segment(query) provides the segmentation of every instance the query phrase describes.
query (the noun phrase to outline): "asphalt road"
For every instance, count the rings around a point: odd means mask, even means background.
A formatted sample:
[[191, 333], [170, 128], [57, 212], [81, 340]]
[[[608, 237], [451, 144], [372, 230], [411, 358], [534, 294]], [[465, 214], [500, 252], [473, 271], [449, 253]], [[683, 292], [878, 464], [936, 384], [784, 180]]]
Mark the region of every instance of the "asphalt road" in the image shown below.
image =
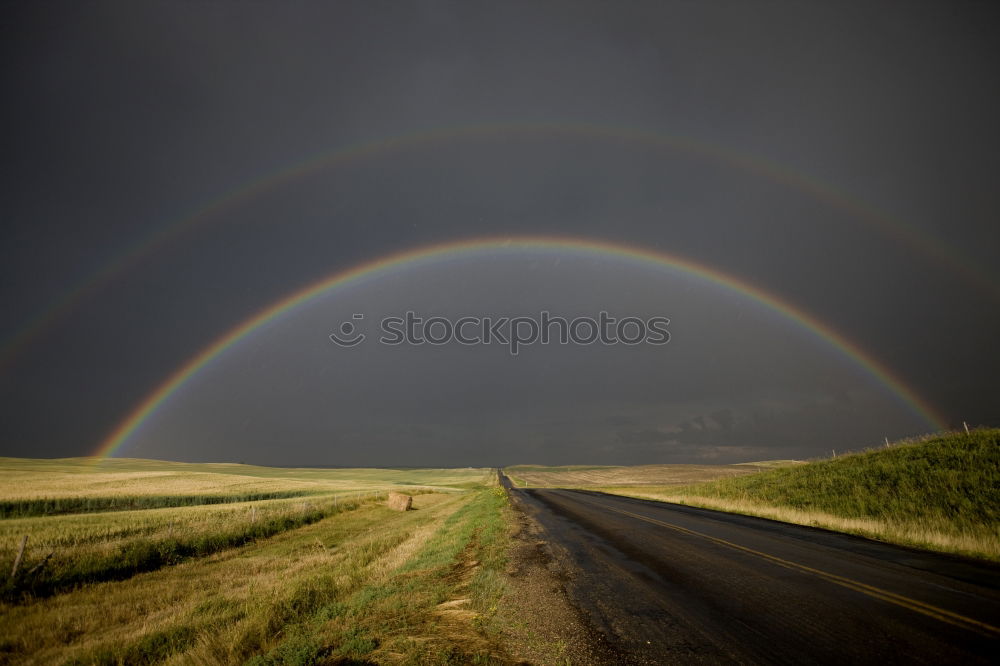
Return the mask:
[[601, 644], [597, 651], [608, 663], [659, 664], [729, 663], [824, 664], [903, 664], [1000, 663], [1000, 568], [906, 549], [830, 532], [725, 513], [583, 491], [512, 488], [514, 503], [540, 524], [564, 578], [565, 591]]

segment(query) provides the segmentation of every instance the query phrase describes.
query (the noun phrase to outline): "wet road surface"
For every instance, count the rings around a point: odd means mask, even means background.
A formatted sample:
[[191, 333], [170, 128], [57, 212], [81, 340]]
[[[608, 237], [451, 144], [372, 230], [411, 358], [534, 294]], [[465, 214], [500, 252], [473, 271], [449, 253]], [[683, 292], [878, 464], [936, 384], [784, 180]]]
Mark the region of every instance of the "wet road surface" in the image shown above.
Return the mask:
[[614, 663], [632, 664], [753, 663], [798, 664], [818, 663], [941, 664], [1000, 663], [1000, 567], [896, 547], [846, 535], [743, 516], [585, 491], [550, 489], [510, 489], [514, 503], [540, 525], [562, 572], [567, 595], [602, 643], [598, 651]]

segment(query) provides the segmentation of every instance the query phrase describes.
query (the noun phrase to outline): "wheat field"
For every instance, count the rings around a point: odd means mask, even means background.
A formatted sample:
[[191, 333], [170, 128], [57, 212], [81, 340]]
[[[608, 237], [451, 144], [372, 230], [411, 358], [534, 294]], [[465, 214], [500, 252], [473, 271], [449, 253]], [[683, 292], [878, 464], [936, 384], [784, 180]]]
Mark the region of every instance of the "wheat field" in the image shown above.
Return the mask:
[[[506, 495], [497, 488], [494, 469], [397, 470], [291, 470], [243, 466], [208, 466], [152, 461], [32, 461], [0, 460], [5, 505], [54, 510], [54, 514], [0, 518], [0, 569], [6, 577], [0, 615], [0, 663], [140, 664], [145, 663], [259, 664], [312, 663], [322, 660], [433, 661], [478, 659], [488, 663], [495, 648], [482, 629], [498, 599], [507, 536]], [[385, 493], [395, 489], [414, 495], [414, 511], [393, 512], [384, 505]], [[25, 535], [28, 540], [14, 576], [10, 575]], [[290, 493], [294, 496], [247, 500], [270, 493]], [[108, 498], [128, 500], [101, 509]]]

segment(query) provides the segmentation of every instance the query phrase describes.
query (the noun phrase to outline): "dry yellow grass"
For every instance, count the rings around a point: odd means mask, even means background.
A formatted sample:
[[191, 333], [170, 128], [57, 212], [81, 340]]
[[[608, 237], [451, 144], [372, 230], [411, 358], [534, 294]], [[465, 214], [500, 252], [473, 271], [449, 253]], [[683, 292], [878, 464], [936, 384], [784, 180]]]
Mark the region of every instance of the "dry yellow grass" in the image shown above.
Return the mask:
[[46, 498], [64, 498], [167, 495], [181, 496], [206, 494], [229, 495], [291, 491], [315, 493], [379, 490], [395, 487], [420, 489], [465, 488], [488, 483], [493, 470], [481, 468], [455, 469], [341, 469], [271, 468], [237, 464], [201, 464], [125, 459], [94, 460], [83, 458], [51, 460], [0, 458], [0, 501]]
[[873, 518], [848, 518], [820, 511], [799, 509], [769, 505], [747, 499], [727, 499], [669, 493], [669, 488], [659, 492], [632, 488], [600, 488], [601, 491], [628, 496], [682, 504], [771, 519], [794, 524], [816, 527], [948, 553], [958, 553], [993, 559], [1000, 559], [1000, 531], [991, 534], [956, 534], [930, 529], [918, 522], [881, 520]]
[[161, 495], [190, 495], [210, 493], [238, 495], [245, 492], [316, 491], [328, 491], [336, 489], [337, 485], [328, 481], [293, 479], [263, 479], [255, 476], [185, 472], [101, 472], [85, 475], [71, 473], [3, 470], [2, 474], [3, 484], [0, 488], [0, 500], [16, 499]]
[[124, 542], [139, 538], [153, 539], [182, 534], [209, 533], [238, 522], [250, 522], [301, 510], [302, 506], [331, 502], [334, 495], [303, 498], [296, 498], [217, 505], [200, 505], [187, 507], [48, 516], [0, 520], [0, 563], [12, 556], [23, 535], [30, 535], [29, 546], [32, 550], [54, 550], [72, 556], [71, 551], [91, 549], [113, 550]]
[[22, 590], [44, 595], [86, 582], [112, 580], [174, 564], [197, 555], [205, 555], [296, 528], [337, 512], [353, 510], [361, 502], [381, 499], [384, 495], [350, 493], [349, 497], [325, 496], [160, 509], [120, 511], [0, 520], [0, 563], [7, 567], [13, 560], [25, 534], [29, 536], [23, 559], [25, 572], [44, 561], [44, 568], [35, 575], [20, 578]]
[[[253, 664], [308, 663], [337, 654], [356, 659], [377, 652], [379, 660], [433, 661], [479, 649], [486, 643], [462, 644], [463, 637], [477, 634], [471, 610], [441, 615], [437, 606], [443, 600], [473, 596], [481, 607], [485, 586], [474, 596], [449, 574], [465, 549], [483, 561], [502, 546], [483, 537], [503, 523], [495, 487], [494, 469], [284, 469], [221, 464], [205, 465], [135, 460], [45, 460], [0, 459], [0, 502], [6, 502], [6, 518], [0, 518], [0, 564], [9, 570], [22, 536], [30, 536], [19, 576], [6, 580], [0, 610], [0, 663], [146, 663]], [[414, 511], [393, 512], [381, 502], [393, 488], [413, 496]], [[457, 623], [464, 627], [443, 633], [434, 627]], [[503, 567], [497, 560], [487, 568], [492, 577]], [[281, 493], [305, 491], [306, 496], [282, 497]]]
[[0, 632], [14, 640], [18, 663], [45, 664], [75, 659], [87, 660], [92, 654], [141, 641], [143, 637], [174, 626], [191, 627], [197, 636], [190, 648], [171, 658], [172, 663], [234, 663], [271, 646], [280, 636], [267, 636], [273, 609], [294, 592], [296, 584], [317, 576], [332, 577], [342, 593], [385, 576], [422, 546], [439, 525], [469, 499], [467, 495], [434, 495], [416, 496], [417, 511], [398, 513], [373, 504], [246, 547], [232, 550], [123, 581], [98, 584], [25, 605], [4, 605]]
[[505, 468], [505, 472], [518, 487], [581, 487], [596, 486], [685, 485], [750, 474], [779, 465], [797, 464], [797, 461], [767, 461], [769, 462], [726, 465], [671, 464], [630, 466], [580, 466], [550, 467], [523, 465]]
[[1000, 561], [1000, 428], [978, 428], [966, 431], [938, 433], [802, 465], [780, 467], [749, 476], [722, 478], [711, 482], [681, 486], [637, 487], [600, 487], [606, 491], [708, 507], [841, 531], [906, 545]]

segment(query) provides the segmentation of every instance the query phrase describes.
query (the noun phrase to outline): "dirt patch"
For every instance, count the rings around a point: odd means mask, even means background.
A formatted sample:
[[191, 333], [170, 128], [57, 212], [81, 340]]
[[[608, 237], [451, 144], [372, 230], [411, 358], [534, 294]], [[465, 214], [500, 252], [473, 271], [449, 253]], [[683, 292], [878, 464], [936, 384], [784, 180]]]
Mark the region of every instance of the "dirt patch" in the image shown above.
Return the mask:
[[569, 576], [548, 548], [542, 529], [521, 510], [516, 501], [512, 502], [515, 509], [516, 523], [507, 572], [509, 590], [502, 602], [496, 620], [506, 652], [520, 664], [553, 665], [615, 663], [601, 643], [601, 638], [585, 621], [568, 599], [564, 588]]
[[[491, 638], [483, 633], [478, 625], [479, 614], [471, 607], [470, 584], [480, 567], [480, 561], [474, 558], [479, 549], [479, 530], [477, 529], [444, 578], [454, 595], [458, 596], [439, 603], [434, 609], [431, 622], [427, 629], [432, 633], [435, 640], [446, 639], [451, 645], [458, 646], [460, 650], [449, 654], [449, 660], [463, 662], [474, 656], [489, 663], [506, 663], [502, 651]], [[439, 653], [434, 657], [428, 659], [444, 660], [443, 653]], [[422, 640], [417, 635], [414, 640]]]

